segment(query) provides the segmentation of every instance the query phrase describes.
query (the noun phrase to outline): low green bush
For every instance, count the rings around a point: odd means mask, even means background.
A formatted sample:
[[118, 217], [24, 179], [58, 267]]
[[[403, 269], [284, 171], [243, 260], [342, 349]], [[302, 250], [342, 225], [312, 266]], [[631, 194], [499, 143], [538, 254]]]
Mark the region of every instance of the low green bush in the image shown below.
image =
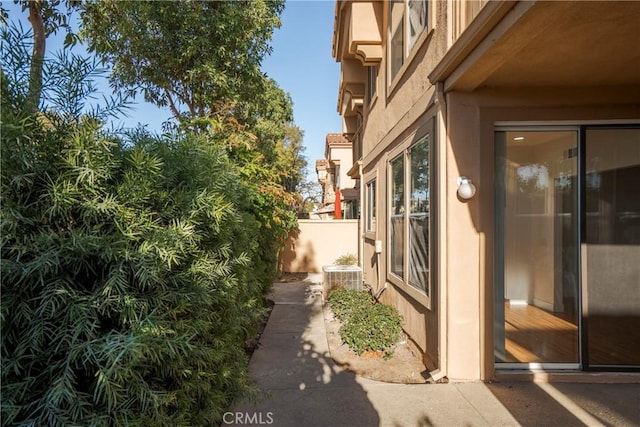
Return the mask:
[[337, 258], [334, 262], [335, 265], [343, 265], [345, 266], [358, 265], [358, 260], [356, 255], [351, 253], [346, 253], [348, 254], [344, 254]]
[[371, 296], [368, 292], [364, 291], [341, 288], [332, 291], [328, 298], [329, 303], [334, 314], [337, 318], [344, 322], [347, 320], [349, 315], [354, 312], [366, 311], [374, 302]]
[[384, 353], [386, 358], [393, 354], [391, 347], [400, 339], [403, 320], [396, 308], [382, 304], [376, 304], [371, 295], [364, 291], [345, 289], [333, 291], [328, 300], [333, 312], [343, 323], [339, 331], [342, 341], [350, 347], [356, 354], [360, 355], [367, 351], [380, 351]]

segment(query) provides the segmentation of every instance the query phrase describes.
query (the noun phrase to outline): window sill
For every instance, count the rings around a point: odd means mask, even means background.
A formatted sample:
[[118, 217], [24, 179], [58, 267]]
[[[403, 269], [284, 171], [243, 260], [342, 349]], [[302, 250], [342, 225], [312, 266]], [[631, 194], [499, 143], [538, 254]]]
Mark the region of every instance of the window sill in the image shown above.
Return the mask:
[[389, 274], [387, 278], [387, 282], [393, 285], [393, 286], [419, 304], [423, 306], [429, 310], [432, 310], [431, 303], [431, 298], [422, 291], [417, 289], [412, 286], [405, 283], [393, 274]]

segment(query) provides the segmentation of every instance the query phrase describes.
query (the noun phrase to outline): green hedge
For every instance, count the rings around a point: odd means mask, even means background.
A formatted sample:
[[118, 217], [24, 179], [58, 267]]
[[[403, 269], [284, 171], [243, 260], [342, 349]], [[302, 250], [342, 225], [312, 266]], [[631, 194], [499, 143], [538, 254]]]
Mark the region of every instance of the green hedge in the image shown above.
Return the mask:
[[224, 150], [204, 135], [184, 135], [166, 139], [151, 137], [142, 131], [122, 140], [102, 134], [100, 124], [92, 119], [71, 120], [51, 114], [26, 115], [6, 106], [3, 98], [1, 170], [2, 366], [2, 425], [146, 425], [150, 426], [215, 425], [233, 402], [251, 390], [246, 376], [247, 358], [242, 345], [262, 312], [266, 272], [273, 268], [260, 256], [261, 225], [252, 212], [250, 188], [240, 179]]

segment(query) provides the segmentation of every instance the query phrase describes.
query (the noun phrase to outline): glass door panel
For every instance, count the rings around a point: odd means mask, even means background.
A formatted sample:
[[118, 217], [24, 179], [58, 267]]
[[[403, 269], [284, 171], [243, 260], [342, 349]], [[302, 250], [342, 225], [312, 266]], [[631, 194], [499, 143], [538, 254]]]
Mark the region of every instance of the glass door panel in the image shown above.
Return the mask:
[[585, 204], [584, 237], [582, 246], [584, 315], [586, 324], [587, 359], [589, 366], [640, 366], [640, 129], [587, 129], [585, 152]]
[[579, 362], [578, 260], [576, 247], [577, 236], [577, 131], [497, 132], [496, 138], [499, 168], [497, 229], [502, 243], [497, 266], [497, 284], [495, 348], [496, 363], [556, 363], [575, 364]]

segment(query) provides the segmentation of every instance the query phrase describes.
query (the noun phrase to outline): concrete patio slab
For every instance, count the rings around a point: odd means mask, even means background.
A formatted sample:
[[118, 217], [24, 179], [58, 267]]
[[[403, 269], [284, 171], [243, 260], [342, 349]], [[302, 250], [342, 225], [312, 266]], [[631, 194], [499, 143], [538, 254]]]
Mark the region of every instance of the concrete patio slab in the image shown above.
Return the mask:
[[272, 296], [275, 304], [271, 316], [250, 363], [249, 374], [259, 389], [257, 400], [240, 402], [235, 408], [224, 416], [224, 425], [268, 425], [288, 427], [379, 426], [604, 426], [640, 426], [640, 386], [636, 384], [541, 383], [525, 382], [425, 384], [390, 384], [362, 378], [344, 370], [331, 359], [322, 312], [322, 302], [316, 277], [302, 282], [275, 284]]

